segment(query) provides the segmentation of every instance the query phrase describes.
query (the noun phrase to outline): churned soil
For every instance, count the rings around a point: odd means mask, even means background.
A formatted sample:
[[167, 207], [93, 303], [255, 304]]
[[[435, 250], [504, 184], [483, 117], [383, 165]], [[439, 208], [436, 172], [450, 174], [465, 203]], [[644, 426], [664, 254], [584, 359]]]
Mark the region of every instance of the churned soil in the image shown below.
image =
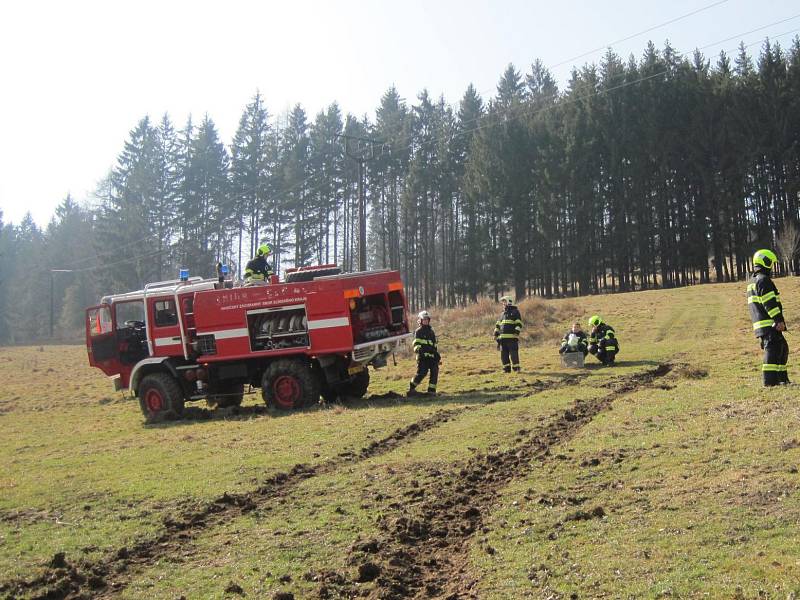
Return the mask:
[[[385, 510], [378, 526], [383, 533], [379, 539], [354, 542], [349, 559], [352, 566], [341, 571], [309, 570], [305, 579], [318, 583], [318, 598], [351, 597], [368, 591], [375, 598], [401, 598], [423, 596], [472, 597], [475, 583], [466, 572], [467, 540], [483, 526], [483, 517], [495, 496], [510, 480], [527, 472], [532, 461], [546, 460], [550, 448], [569, 439], [598, 413], [606, 409], [617, 395], [631, 392], [669, 371], [671, 366], [663, 365], [651, 371], [620, 380], [618, 387], [602, 400], [577, 402], [551, 423], [535, 431], [521, 430], [517, 439], [523, 441], [511, 450], [477, 455], [445, 472], [439, 472], [411, 496], [418, 501], [407, 509]], [[571, 374], [557, 380], [524, 382], [513, 387], [517, 394], [486, 396], [481, 403], [439, 410], [357, 450], [344, 452], [319, 464], [300, 463], [263, 481], [254, 491], [223, 494], [211, 501], [183, 508], [178, 514], [164, 512], [160, 534], [111, 551], [97, 560], [75, 559], [58, 552], [37, 577], [0, 582], [0, 597], [14, 598], [21, 595], [55, 600], [115, 596], [125, 588], [134, 575], [161, 560], [182, 555], [188, 543], [206, 531], [290, 495], [301, 482], [392, 451], [448, 421], [493, 402], [506, 401], [560, 387], [577, 385], [585, 375]], [[262, 413], [241, 408], [227, 411], [245, 419]], [[215, 418], [212, 412], [199, 409], [188, 418]], [[228, 593], [237, 594], [238, 583], [231, 582]]]
[[[477, 582], [468, 571], [468, 554], [471, 540], [478, 532], [487, 533], [484, 521], [501, 490], [513, 479], [527, 475], [534, 466], [553, 459], [551, 449], [570, 440], [597, 415], [610, 408], [616, 398], [648, 386], [671, 371], [672, 365], [660, 365], [644, 373], [616, 379], [609, 394], [594, 400], [580, 400], [535, 430], [519, 432], [522, 441], [508, 450], [478, 454], [444, 471], [437, 471], [422, 484], [414, 480], [410, 485], [420, 488], [409, 496], [419, 500], [415, 503], [394, 503], [382, 509], [378, 524], [382, 533], [377, 539], [357, 540], [353, 543], [348, 561], [350, 565], [335, 573], [327, 572], [319, 576], [318, 599], [365, 596], [387, 600], [406, 598], [477, 598]], [[579, 509], [569, 515], [567, 520], [585, 520], [605, 517], [605, 508], [596, 506], [588, 509]], [[543, 499], [578, 505], [585, 503], [585, 498]], [[365, 582], [373, 582], [368, 592], [364, 587]], [[491, 554], [495, 550], [488, 546], [484, 549]]]

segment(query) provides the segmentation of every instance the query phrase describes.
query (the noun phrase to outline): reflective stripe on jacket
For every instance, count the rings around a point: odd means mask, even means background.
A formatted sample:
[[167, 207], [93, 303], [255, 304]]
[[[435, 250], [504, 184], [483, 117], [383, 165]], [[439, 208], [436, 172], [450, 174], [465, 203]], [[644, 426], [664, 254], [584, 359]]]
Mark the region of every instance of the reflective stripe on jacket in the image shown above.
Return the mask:
[[430, 325], [422, 325], [416, 330], [412, 345], [415, 353], [421, 358], [437, 358], [439, 355], [437, 347], [436, 335]]
[[779, 293], [768, 273], [760, 269], [753, 273], [752, 281], [747, 285], [747, 296], [748, 306], [753, 324], [753, 330], [756, 337], [763, 337], [772, 332], [775, 324], [784, 321]]
[[250, 280], [264, 280], [273, 274], [269, 264], [263, 256], [255, 257], [247, 263], [244, 273], [244, 278]]
[[523, 324], [521, 319], [521, 315], [517, 307], [512, 305], [507, 305], [502, 315], [496, 322], [494, 336], [496, 340], [509, 339], [519, 339]]
[[600, 325], [594, 327], [591, 332], [589, 338], [589, 343], [592, 344], [599, 345], [604, 342], [602, 345], [608, 350], [618, 350], [618, 345], [613, 327], [605, 323], [601, 323]]

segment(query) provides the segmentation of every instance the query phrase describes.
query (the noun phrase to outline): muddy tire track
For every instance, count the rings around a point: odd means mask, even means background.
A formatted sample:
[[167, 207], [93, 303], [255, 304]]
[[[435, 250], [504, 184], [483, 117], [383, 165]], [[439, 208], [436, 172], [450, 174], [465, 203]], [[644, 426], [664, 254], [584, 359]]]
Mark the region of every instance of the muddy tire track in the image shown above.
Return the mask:
[[[471, 537], [478, 532], [488, 532], [484, 520], [501, 491], [513, 480], [527, 474], [536, 466], [551, 459], [551, 449], [570, 440], [598, 415], [608, 410], [617, 398], [649, 386], [672, 370], [672, 365], [664, 364], [650, 370], [619, 379], [613, 389], [603, 397], [592, 400], [576, 400], [573, 405], [527, 435], [524, 441], [505, 451], [479, 454], [428, 480], [417, 495], [422, 501], [384, 512], [377, 521], [382, 534], [376, 539], [354, 541], [348, 561], [350, 567], [340, 572], [316, 571], [311, 579], [318, 582], [317, 597], [322, 599], [364, 596], [384, 600], [408, 598], [445, 598], [449, 600], [477, 598], [477, 581], [468, 572]], [[367, 582], [373, 582], [369, 590], [364, 589]]]
[[0, 594], [10, 597], [20, 594], [28, 594], [35, 598], [72, 598], [101, 595], [110, 591], [116, 593], [124, 587], [125, 574], [139, 567], [146, 566], [160, 558], [177, 554], [192, 539], [204, 530], [236, 518], [289, 493], [299, 484], [309, 478], [329, 474], [340, 468], [389, 452], [401, 445], [408, 443], [422, 433], [440, 425], [475, 407], [465, 407], [439, 410], [429, 416], [396, 430], [387, 437], [372, 442], [357, 452], [345, 451], [330, 459], [316, 465], [302, 463], [294, 465], [289, 471], [279, 473], [264, 481], [257, 489], [242, 493], [226, 493], [205, 505], [182, 513], [177, 519], [167, 515], [163, 519], [164, 528], [158, 537], [139, 542], [129, 547], [123, 547], [95, 562], [80, 560], [73, 563], [67, 561], [64, 553], [57, 553], [50, 562], [42, 575], [29, 581], [13, 581], [0, 585]]
[[239, 493], [227, 493], [199, 507], [185, 511], [176, 517], [167, 514], [162, 518], [163, 528], [157, 537], [139, 541], [130, 546], [119, 548], [96, 560], [78, 559], [69, 561], [63, 552], [56, 553], [40, 575], [31, 579], [17, 579], [0, 583], [0, 597], [9, 599], [25, 596], [37, 599], [59, 600], [113, 597], [123, 590], [133, 575], [161, 559], [180, 555], [191, 541], [205, 531], [267, 505], [274, 506], [274, 499], [290, 495], [299, 484], [310, 478], [330, 474], [342, 468], [392, 451], [412, 441], [420, 435], [466, 413], [500, 401], [511, 401], [531, 394], [578, 384], [584, 377], [572, 375], [560, 379], [547, 381], [537, 380], [525, 386], [533, 389], [515, 394], [506, 394], [507, 388], [478, 403], [450, 409], [443, 409], [396, 430], [384, 438], [372, 442], [357, 451], [345, 451], [326, 461], [314, 465], [304, 463], [296, 464], [288, 471], [277, 474], [264, 481], [256, 490]]
[[682, 306], [676, 306], [670, 313], [665, 321], [663, 321], [659, 327], [654, 342], [662, 342], [675, 327], [684, 314], [685, 310]]

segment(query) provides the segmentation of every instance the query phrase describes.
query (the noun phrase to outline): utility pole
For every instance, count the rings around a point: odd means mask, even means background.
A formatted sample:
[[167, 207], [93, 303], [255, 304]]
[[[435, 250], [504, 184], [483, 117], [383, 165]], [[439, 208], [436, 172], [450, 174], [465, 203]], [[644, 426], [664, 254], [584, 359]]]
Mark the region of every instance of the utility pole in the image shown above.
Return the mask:
[[365, 188], [365, 162], [376, 158], [375, 146], [383, 146], [383, 142], [378, 140], [345, 134], [336, 134], [336, 137], [344, 139], [344, 151], [346, 156], [351, 159], [357, 161], [358, 165], [358, 243], [359, 250], [358, 270], [363, 272], [367, 270], [366, 249], [366, 211]]
[[67, 269], [50, 269], [50, 310], [49, 333], [49, 337], [52, 338], [54, 334], [54, 273], [71, 273], [75, 271]]

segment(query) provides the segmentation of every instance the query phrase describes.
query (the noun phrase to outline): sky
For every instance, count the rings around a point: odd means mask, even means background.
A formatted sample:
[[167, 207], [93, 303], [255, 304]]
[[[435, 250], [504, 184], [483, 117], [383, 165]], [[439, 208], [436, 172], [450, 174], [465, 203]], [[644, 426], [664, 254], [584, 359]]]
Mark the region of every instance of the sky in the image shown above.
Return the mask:
[[0, 3], [0, 206], [4, 222], [19, 223], [27, 211], [44, 227], [68, 192], [78, 201], [92, 202], [97, 184], [112, 169], [130, 131], [145, 114], [157, 120], [166, 112], [179, 129], [191, 114], [196, 122], [207, 113], [216, 124], [223, 140], [229, 145], [244, 107], [259, 90], [273, 118], [300, 102], [310, 117], [336, 100], [344, 112], [372, 117], [383, 93], [393, 84], [410, 105], [422, 89], [455, 105], [471, 82], [485, 98], [490, 98], [503, 71], [510, 62], [524, 73], [538, 57], [549, 67], [563, 88], [572, 67], [599, 61], [609, 46], [626, 59], [631, 52], [639, 57], [649, 39], [661, 47], [666, 39], [681, 53], [699, 48], [714, 60], [721, 49], [732, 53], [743, 40], [753, 57], [767, 35], [787, 48], [800, 29], [800, 0], [609, 0], [601, 3], [594, 0], [251, 0], [135, 0], [17, 0]]

